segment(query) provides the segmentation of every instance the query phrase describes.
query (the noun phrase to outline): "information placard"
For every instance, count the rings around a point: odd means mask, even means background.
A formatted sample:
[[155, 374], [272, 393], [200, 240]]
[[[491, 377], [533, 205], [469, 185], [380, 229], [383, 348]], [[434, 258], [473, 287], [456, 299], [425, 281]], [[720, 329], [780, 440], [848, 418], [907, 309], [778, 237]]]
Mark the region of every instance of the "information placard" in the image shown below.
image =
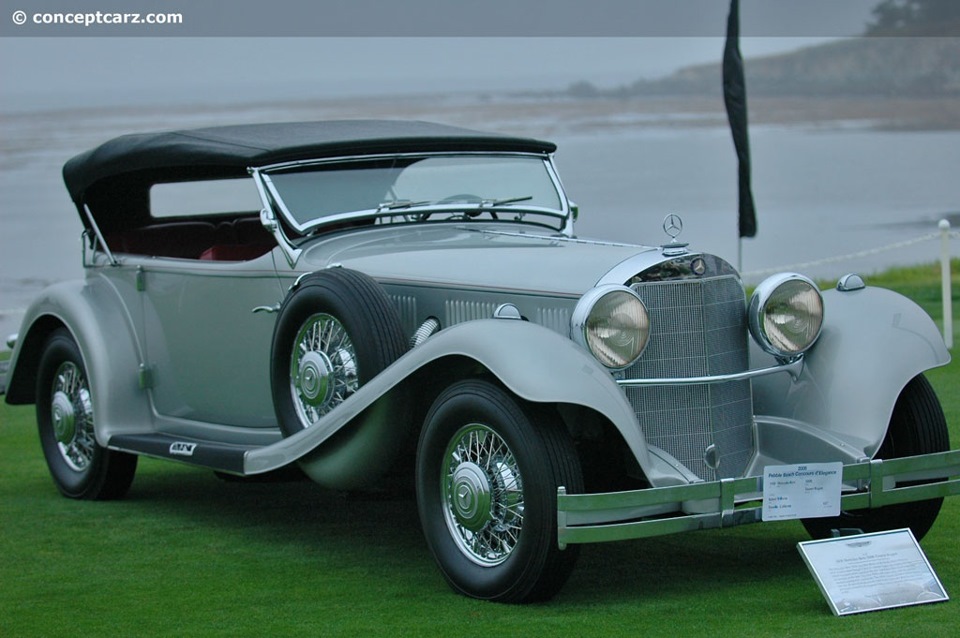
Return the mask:
[[840, 513], [842, 478], [842, 462], [813, 464], [768, 466], [764, 469], [762, 521], [769, 521], [836, 516]]
[[897, 530], [798, 543], [798, 548], [834, 615], [845, 615], [890, 608], [944, 601], [950, 599], [910, 530]]

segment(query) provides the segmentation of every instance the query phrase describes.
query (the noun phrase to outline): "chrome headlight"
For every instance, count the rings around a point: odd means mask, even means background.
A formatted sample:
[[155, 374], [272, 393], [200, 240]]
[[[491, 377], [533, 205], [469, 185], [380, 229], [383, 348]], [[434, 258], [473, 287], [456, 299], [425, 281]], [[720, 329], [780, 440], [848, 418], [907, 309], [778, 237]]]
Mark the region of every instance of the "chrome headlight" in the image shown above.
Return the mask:
[[579, 300], [572, 317], [572, 338], [590, 351], [604, 366], [616, 370], [627, 368], [638, 359], [646, 346], [649, 335], [649, 318], [647, 310], [637, 293], [625, 286], [607, 285], [590, 290]]
[[814, 283], [804, 276], [793, 273], [783, 273], [768, 278], [759, 285], [751, 297], [748, 314], [750, 332], [761, 348], [772, 355], [782, 358], [794, 358], [809, 349], [816, 341], [820, 334], [823, 320], [823, 301], [820, 292]]

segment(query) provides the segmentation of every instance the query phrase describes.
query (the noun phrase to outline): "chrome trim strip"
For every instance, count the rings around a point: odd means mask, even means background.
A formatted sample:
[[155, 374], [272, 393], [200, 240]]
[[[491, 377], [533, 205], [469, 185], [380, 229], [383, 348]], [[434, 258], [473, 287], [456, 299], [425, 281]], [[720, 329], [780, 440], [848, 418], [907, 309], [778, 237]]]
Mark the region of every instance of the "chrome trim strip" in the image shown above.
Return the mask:
[[601, 240], [587, 239], [563, 235], [538, 235], [517, 231], [508, 231], [492, 230], [484, 228], [476, 228], [464, 227], [463, 229], [470, 232], [475, 232], [486, 235], [513, 237], [527, 239], [534, 239], [549, 242], [563, 242], [586, 245], [601, 246], [610, 246], [637, 249], [638, 253], [643, 252], [650, 252], [658, 250], [658, 248], [644, 245]]
[[651, 379], [616, 379], [616, 383], [621, 386], [631, 387], [677, 385], [698, 385], [726, 383], [747, 380], [776, 373], [787, 372], [795, 379], [799, 376], [803, 368], [803, 358], [801, 357], [795, 360], [773, 367], [751, 370], [732, 374], [696, 377], [665, 378]]
[[563, 214], [564, 223], [560, 230], [563, 235], [571, 238], [575, 236], [574, 229], [574, 219], [569, 200], [567, 196], [553, 161], [553, 156], [549, 155], [544, 160], [548, 173], [560, 198], [561, 204], [561, 211]]
[[[253, 178], [263, 207], [260, 212], [260, 219], [263, 226], [273, 235], [291, 268], [295, 267], [302, 250], [294, 247], [282, 231], [273, 211], [271, 197], [267, 192], [265, 183], [266, 177], [257, 169], [251, 167], [248, 171]], [[284, 206], [274, 193], [274, 198], [280, 207]]]
[[104, 237], [87, 204], [83, 204], [83, 208], [85, 215], [89, 221], [95, 233], [97, 239], [109, 259], [112, 266], [119, 266], [120, 263], [113, 254], [106, 243]]

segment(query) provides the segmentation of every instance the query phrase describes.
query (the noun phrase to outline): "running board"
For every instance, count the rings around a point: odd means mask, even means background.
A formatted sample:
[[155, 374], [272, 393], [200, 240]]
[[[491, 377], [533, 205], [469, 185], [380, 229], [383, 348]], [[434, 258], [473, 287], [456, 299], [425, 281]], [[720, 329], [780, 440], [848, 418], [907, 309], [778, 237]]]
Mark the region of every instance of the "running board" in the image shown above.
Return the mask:
[[260, 446], [248, 446], [180, 438], [164, 434], [133, 434], [131, 435], [116, 435], [110, 438], [107, 447], [114, 450], [182, 462], [240, 475], [244, 474], [244, 457], [247, 452]]

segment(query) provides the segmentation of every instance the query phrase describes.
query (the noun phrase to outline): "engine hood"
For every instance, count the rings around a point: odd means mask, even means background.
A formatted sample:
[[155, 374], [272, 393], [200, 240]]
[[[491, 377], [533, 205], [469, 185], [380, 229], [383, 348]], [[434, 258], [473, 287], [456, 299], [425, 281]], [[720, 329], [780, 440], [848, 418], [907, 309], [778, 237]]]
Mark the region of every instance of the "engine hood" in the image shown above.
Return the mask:
[[663, 260], [659, 248], [560, 237], [538, 232], [528, 226], [472, 223], [429, 226], [382, 227], [363, 231], [352, 231], [317, 240], [305, 247], [297, 266], [298, 271], [308, 272], [336, 265], [361, 271], [383, 282], [492, 290], [526, 291], [564, 296], [578, 296], [595, 285], [609, 272], [628, 260], [638, 266], [636, 271]]

